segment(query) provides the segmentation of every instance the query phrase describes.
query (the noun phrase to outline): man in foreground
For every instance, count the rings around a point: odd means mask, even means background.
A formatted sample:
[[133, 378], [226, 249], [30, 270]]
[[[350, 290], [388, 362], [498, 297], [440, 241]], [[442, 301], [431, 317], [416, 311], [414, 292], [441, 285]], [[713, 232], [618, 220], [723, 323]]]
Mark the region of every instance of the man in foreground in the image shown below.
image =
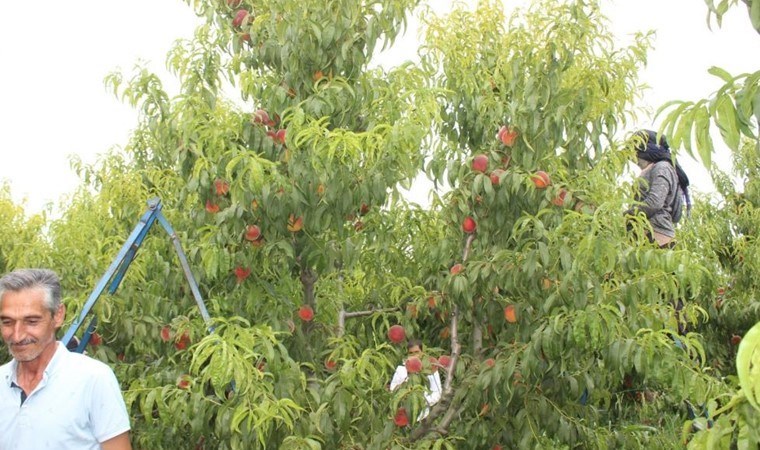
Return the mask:
[[131, 450], [129, 435], [129, 418], [119, 385], [113, 372], [106, 364], [83, 355], [70, 352], [63, 343], [56, 341], [56, 332], [63, 324], [66, 308], [61, 302], [61, 290], [59, 278], [53, 271], [42, 269], [21, 269], [0, 277], [0, 326], [3, 338], [13, 359], [0, 367], [0, 449], [27, 450], [49, 449], [64, 450]]

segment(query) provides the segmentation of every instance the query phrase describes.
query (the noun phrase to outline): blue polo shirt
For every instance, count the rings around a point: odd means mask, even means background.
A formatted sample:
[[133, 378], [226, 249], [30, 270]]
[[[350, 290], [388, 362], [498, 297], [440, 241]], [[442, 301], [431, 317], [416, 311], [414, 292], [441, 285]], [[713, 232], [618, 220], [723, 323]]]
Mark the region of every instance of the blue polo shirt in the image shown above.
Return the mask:
[[84, 355], [68, 351], [62, 343], [58, 342], [55, 354], [44, 371], [43, 378], [34, 390], [22, 401], [22, 390], [17, 383], [17, 363], [15, 359], [0, 367], [0, 450], [36, 450], [40, 449], [73, 450], [100, 450], [100, 443], [130, 430], [129, 418], [118, 382], [110, 366]]

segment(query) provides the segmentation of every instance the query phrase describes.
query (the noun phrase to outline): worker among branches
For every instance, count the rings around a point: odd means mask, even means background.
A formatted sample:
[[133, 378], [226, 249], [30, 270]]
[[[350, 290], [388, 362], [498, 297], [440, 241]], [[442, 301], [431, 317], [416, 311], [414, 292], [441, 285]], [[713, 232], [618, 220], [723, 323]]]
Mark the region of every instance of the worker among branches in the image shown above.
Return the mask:
[[646, 237], [651, 241], [656, 242], [661, 248], [671, 248], [675, 243], [675, 226], [681, 219], [684, 203], [688, 214], [691, 208], [691, 203], [688, 190], [689, 179], [679, 164], [673, 162], [671, 152], [665, 136], [650, 130], [640, 130], [634, 136], [634, 142], [637, 160], [637, 164], [641, 170], [639, 177], [639, 189], [635, 198], [638, 203], [628, 210], [626, 214], [634, 214], [639, 211], [644, 213], [652, 228], [653, 234]]
[[[423, 343], [418, 339], [410, 339], [407, 344], [408, 357], [406, 361], [397, 367], [390, 384], [390, 390], [394, 391], [400, 386], [407, 381], [409, 372], [407, 365], [407, 361], [414, 356], [418, 359], [422, 357]], [[439, 402], [441, 398], [442, 388], [441, 378], [437, 370], [433, 370], [431, 374], [427, 374], [428, 386], [424, 395], [428, 407], [418, 416], [418, 421], [424, 419], [429, 413], [429, 408]]]

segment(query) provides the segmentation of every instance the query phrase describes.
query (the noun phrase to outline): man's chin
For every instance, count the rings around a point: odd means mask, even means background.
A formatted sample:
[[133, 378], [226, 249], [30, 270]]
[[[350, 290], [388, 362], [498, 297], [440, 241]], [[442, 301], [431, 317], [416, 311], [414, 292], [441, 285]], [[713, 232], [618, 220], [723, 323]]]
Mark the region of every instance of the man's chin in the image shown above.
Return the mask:
[[29, 349], [15, 350], [11, 349], [10, 352], [14, 359], [19, 362], [27, 362], [32, 361], [40, 356], [42, 349]]

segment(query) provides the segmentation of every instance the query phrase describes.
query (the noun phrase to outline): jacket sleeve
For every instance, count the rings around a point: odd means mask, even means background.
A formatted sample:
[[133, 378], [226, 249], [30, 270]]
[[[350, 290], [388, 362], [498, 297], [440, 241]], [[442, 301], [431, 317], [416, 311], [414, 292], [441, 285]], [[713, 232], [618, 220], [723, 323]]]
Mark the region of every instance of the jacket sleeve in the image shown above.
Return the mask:
[[437, 403], [441, 399], [442, 391], [442, 386], [440, 376], [438, 371], [435, 371], [434, 373], [428, 376], [429, 386], [430, 391], [424, 395], [428, 405], [431, 406]]
[[407, 371], [404, 365], [399, 365], [397, 367], [390, 384], [390, 390], [393, 391], [399, 386], [406, 381], [407, 377]]
[[651, 180], [645, 193], [641, 199], [641, 203], [628, 210], [626, 213], [631, 214], [640, 211], [644, 213], [648, 219], [649, 219], [666, 208], [666, 202], [669, 194], [674, 187], [672, 178], [668, 172], [669, 166], [662, 164], [655, 164], [651, 169]]

